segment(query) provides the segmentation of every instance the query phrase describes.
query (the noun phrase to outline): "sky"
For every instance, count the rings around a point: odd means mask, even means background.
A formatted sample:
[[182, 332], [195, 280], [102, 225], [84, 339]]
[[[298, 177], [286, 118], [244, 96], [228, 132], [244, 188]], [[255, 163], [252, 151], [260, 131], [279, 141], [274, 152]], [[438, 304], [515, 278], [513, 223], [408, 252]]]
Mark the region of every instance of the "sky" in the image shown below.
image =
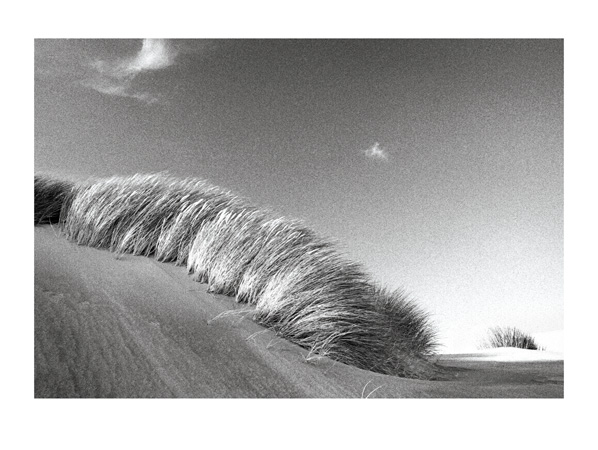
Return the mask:
[[338, 240], [343, 251], [359, 262], [383, 285], [405, 288], [432, 317], [446, 351], [475, 349], [490, 327], [501, 325], [516, 326], [531, 333], [564, 329], [563, 280], [563, 40], [35, 40], [35, 171], [80, 178], [167, 170], [175, 175], [200, 177], [290, 217], [303, 219], [320, 233]]

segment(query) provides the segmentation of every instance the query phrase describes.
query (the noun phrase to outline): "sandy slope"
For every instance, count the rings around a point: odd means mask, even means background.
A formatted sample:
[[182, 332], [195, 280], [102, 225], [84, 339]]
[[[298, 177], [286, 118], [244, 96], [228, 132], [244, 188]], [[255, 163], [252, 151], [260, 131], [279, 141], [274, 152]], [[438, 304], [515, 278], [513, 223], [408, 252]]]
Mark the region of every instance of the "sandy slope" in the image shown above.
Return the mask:
[[[226, 297], [207, 294], [203, 285], [191, 281], [184, 268], [157, 262], [150, 258], [126, 256], [119, 258], [106, 251], [77, 246], [67, 241], [51, 226], [35, 228], [35, 397], [368, 397], [563, 397], [563, 361], [501, 361], [494, 355], [447, 355], [439, 358], [439, 363], [445, 370], [440, 381], [408, 380], [364, 371], [325, 359], [312, 358], [306, 351], [281, 339], [243, 316], [245, 308]], [[234, 314], [220, 315], [234, 309]]]

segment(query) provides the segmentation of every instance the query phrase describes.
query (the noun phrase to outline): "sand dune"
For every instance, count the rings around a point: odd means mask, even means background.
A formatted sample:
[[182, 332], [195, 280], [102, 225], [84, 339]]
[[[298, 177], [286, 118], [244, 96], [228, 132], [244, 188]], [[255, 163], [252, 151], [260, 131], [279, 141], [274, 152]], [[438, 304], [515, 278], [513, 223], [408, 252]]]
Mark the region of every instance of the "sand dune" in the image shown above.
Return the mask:
[[[119, 257], [108, 251], [79, 246], [67, 241], [53, 226], [35, 227], [35, 397], [267, 397], [290, 398], [303, 397], [342, 398], [443, 397], [563, 397], [563, 360], [522, 360], [521, 351], [504, 350], [477, 354], [438, 356], [438, 363], [442, 370], [439, 380], [428, 381], [407, 379], [369, 372], [324, 358], [315, 358], [305, 350], [280, 338], [247, 318], [248, 309], [229, 298], [206, 293], [206, 286], [192, 281], [183, 268], [144, 257], [128, 256]], [[538, 355], [547, 356], [549, 352], [533, 352]]]
[[115, 253], [154, 257], [158, 261], [186, 265], [194, 280], [207, 284], [209, 293], [232, 296], [239, 302], [253, 306], [252, 319], [290, 341], [316, 354], [363, 369], [385, 374], [421, 379], [434, 379], [436, 370], [429, 360], [436, 346], [436, 336], [428, 315], [400, 289], [389, 290], [379, 285], [361, 265], [345, 257], [332, 242], [319, 236], [300, 221], [276, 216], [251, 205], [244, 199], [197, 178], [180, 179], [161, 173], [116, 177], [71, 184], [46, 176], [35, 176], [35, 224], [58, 223], [66, 238], [81, 245], [109, 249]]

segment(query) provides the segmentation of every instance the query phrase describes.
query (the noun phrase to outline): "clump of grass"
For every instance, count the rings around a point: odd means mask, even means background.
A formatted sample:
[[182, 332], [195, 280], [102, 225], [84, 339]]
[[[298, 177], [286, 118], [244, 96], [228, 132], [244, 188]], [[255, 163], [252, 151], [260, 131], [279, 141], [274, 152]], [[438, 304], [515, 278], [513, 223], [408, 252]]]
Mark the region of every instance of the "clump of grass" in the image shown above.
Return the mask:
[[79, 244], [107, 248], [116, 252], [152, 256], [160, 260], [185, 265], [196, 280], [208, 283], [211, 292], [234, 296], [237, 301], [252, 304], [254, 321], [272, 329], [279, 335], [309, 350], [309, 356], [326, 356], [347, 364], [381, 373], [420, 378], [432, 378], [436, 368], [427, 360], [435, 348], [435, 335], [425, 314], [400, 291], [390, 292], [378, 287], [360, 265], [346, 259], [331, 241], [322, 238], [299, 221], [276, 217], [251, 205], [247, 201], [198, 179], [177, 179], [166, 174], [117, 177], [77, 184], [72, 190], [60, 219], [66, 236]]
[[177, 194], [182, 199], [178, 211], [172, 215], [170, 220], [165, 223], [158, 238], [156, 256], [159, 261], [172, 261], [179, 265], [187, 264], [191, 247], [197, 234], [201, 228], [215, 219], [220, 212], [244, 211], [252, 207], [245, 200], [229, 192], [208, 184], [204, 180], [186, 179], [177, 186]]
[[250, 207], [242, 210], [235, 210], [227, 209], [219, 212], [215, 218], [201, 227], [190, 250], [187, 264], [188, 270], [196, 281], [207, 283], [209, 292], [231, 296], [235, 296], [238, 291], [242, 276], [250, 263], [259, 251], [263, 243], [263, 226], [268, 216], [263, 212]]
[[[399, 353], [411, 353], [415, 355], [433, 356], [438, 346], [436, 331], [433, 326], [429, 314], [420, 308], [414, 300], [410, 298], [404, 290], [398, 289], [391, 291], [384, 288], [378, 288], [376, 294], [376, 306], [386, 319], [391, 333], [388, 341], [394, 348], [399, 347]], [[387, 353], [396, 353], [390, 349]]]
[[68, 205], [68, 201], [74, 187], [74, 183], [69, 181], [55, 179], [47, 175], [35, 175], [34, 180], [34, 225], [58, 223], [64, 206]]
[[244, 208], [243, 201], [234, 195], [210, 185], [202, 180], [191, 179], [179, 180], [164, 174], [152, 174], [127, 177], [114, 177], [85, 184], [80, 186], [72, 202], [69, 213], [65, 219], [63, 227], [68, 237], [82, 245], [108, 248], [113, 251], [148, 256], [155, 255], [159, 261], [172, 261], [178, 264], [186, 264], [190, 245], [201, 225], [215, 217], [222, 209]]
[[517, 348], [535, 350], [539, 350], [539, 348], [532, 336], [515, 327], [494, 327], [489, 330], [489, 334], [486, 342], [482, 344], [483, 348], [513, 347]]
[[[435, 366], [426, 359], [433, 354], [436, 338], [425, 313], [403, 297], [400, 291], [390, 292], [374, 286], [358, 265], [344, 260], [328, 249], [324, 249], [307, 258], [293, 270], [274, 276], [267, 285], [256, 304], [255, 321], [271, 328], [286, 338], [310, 350], [314, 354], [328, 357], [364, 369], [376, 372], [414, 378], [432, 378], [437, 372]], [[324, 256], [321, 261], [310, 261], [311, 257], [316, 257], [319, 252]], [[317, 271], [322, 277], [314, 276]]]
[[380, 333], [381, 317], [375, 307], [374, 290], [367, 276], [358, 265], [345, 260], [329, 246], [313, 246], [301, 246], [290, 248], [287, 257], [282, 262], [280, 271], [268, 277], [259, 289], [259, 294], [255, 297], [256, 321], [271, 328], [289, 340], [309, 349], [315, 354], [329, 357], [362, 368], [384, 371], [379, 359], [385, 337]]
[[300, 222], [283, 218], [276, 218], [264, 222], [256, 235], [255, 249], [258, 250], [246, 266], [241, 278], [236, 296], [237, 301], [252, 304], [256, 304], [273, 278], [297, 268], [297, 264], [301, 259], [318, 254], [332, 247], [332, 243], [323, 239]]

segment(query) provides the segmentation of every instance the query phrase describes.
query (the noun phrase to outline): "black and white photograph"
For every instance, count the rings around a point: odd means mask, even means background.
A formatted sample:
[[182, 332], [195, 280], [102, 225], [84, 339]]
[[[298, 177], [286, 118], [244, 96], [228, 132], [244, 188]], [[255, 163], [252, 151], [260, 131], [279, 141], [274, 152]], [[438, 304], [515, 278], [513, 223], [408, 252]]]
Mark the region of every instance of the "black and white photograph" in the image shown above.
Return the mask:
[[[6, 269], [18, 312], [4, 342], [17, 345], [5, 358], [7, 374], [21, 381], [26, 399], [13, 421], [33, 425], [32, 439], [65, 448], [90, 441], [99, 448], [183, 447], [182, 437], [204, 430], [210, 437], [193, 439], [193, 446], [222, 448], [228, 435], [238, 445], [310, 446], [299, 434], [332, 447], [366, 448], [393, 445], [525, 448], [573, 445], [565, 436], [569, 421], [586, 430], [571, 401], [586, 398], [591, 339], [590, 287], [596, 263], [578, 259], [593, 253], [595, 187], [591, 145], [584, 136], [592, 131], [591, 112], [579, 112], [578, 104], [591, 105], [595, 88], [588, 86], [587, 15], [505, 3], [504, 9], [411, 5], [404, 7], [305, 5], [189, 5], [118, 5], [110, 1], [64, 15], [72, 6], [40, 6], [24, 37], [22, 74], [26, 112], [6, 107], [26, 128], [7, 132], [26, 137], [19, 168], [4, 167], [13, 178], [4, 189], [19, 205], [19, 223], [4, 233], [29, 270]], [[394, 430], [406, 436], [388, 442]]]
[[465, 397], [562, 397], [564, 384], [563, 313], [563, 40], [402, 39], [35, 40], [35, 397], [322, 397], [326, 398]]

